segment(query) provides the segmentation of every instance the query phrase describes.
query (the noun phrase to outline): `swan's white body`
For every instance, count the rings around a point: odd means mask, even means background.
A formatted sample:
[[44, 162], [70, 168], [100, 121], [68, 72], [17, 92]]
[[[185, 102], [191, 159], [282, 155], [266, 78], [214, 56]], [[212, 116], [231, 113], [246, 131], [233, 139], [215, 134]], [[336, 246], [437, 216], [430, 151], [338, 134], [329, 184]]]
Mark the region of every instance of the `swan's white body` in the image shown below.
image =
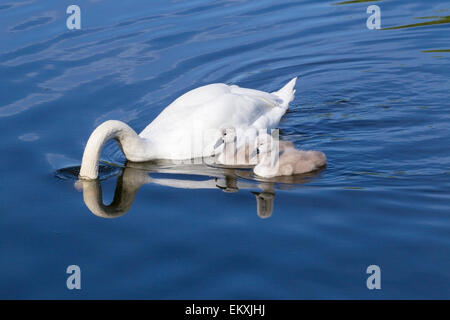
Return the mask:
[[111, 138], [116, 140], [128, 160], [138, 162], [156, 159], [172, 159], [179, 160], [214, 155], [213, 145], [220, 137], [220, 128], [228, 126], [245, 130], [249, 128], [261, 129], [266, 128], [275, 128], [288, 108], [289, 103], [294, 98], [296, 77], [278, 91], [271, 93], [229, 85], [219, 83], [203, 86], [190, 91], [179, 97], [161, 112], [139, 135], [125, 123], [114, 120], [106, 121], [94, 130], [89, 139], [83, 155], [80, 178], [89, 179], [96, 179], [98, 175], [98, 163], [104, 143]]

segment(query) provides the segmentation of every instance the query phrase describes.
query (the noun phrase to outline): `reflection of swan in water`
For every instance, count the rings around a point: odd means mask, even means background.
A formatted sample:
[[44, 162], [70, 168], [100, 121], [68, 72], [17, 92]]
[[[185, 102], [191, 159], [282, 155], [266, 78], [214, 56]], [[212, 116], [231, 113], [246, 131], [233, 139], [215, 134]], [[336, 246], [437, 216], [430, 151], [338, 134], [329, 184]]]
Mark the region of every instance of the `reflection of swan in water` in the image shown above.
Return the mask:
[[249, 179], [258, 182], [258, 186], [261, 190], [261, 192], [251, 192], [256, 196], [257, 204], [257, 213], [259, 217], [264, 219], [271, 217], [274, 208], [275, 188], [278, 184], [280, 189], [291, 189], [297, 187], [302, 184], [309, 182], [323, 170], [319, 170], [302, 175], [284, 176], [269, 178], [265, 178], [257, 176], [251, 170], [247, 171], [238, 170], [237, 175], [241, 178]]
[[257, 213], [259, 217], [263, 219], [271, 217], [273, 210], [273, 204], [275, 196], [274, 183], [264, 183], [260, 184], [262, 192], [251, 192], [256, 196], [257, 204]]
[[[126, 213], [130, 208], [138, 191], [144, 184], [153, 183], [174, 188], [191, 189], [220, 189], [225, 192], [236, 192], [240, 190], [249, 189], [251, 190], [260, 189], [260, 192], [253, 191], [256, 197], [257, 203], [257, 212], [259, 217], [263, 218], [267, 218], [272, 215], [274, 198], [275, 198], [275, 184], [279, 181], [271, 179], [266, 179], [258, 181], [251, 180], [251, 171], [247, 171], [219, 168], [215, 168], [203, 165], [181, 164], [170, 161], [157, 161], [159, 162], [135, 163], [128, 162], [122, 173], [118, 178], [113, 200], [109, 205], [103, 204], [102, 188], [99, 180], [78, 180], [75, 185], [83, 190], [83, 196], [85, 204], [93, 214], [105, 218], [113, 218], [118, 217]], [[182, 174], [187, 176], [187, 179], [161, 178], [150, 177], [149, 173], [176, 175]], [[210, 178], [204, 180], [198, 180], [188, 179], [189, 176], [206, 176]], [[309, 181], [304, 178], [299, 178], [294, 182], [299, 183], [303, 183]]]
[[126, 213], [131, 207], [137, 192], [143, 184], [148, 183], [150, 178], [148, 175], [143, 175], [139, 170], [126, 168], [118, 178], [113, 200], [108, 206], [103, 204], [102, 188], [99, 180], [79, 180], [75, 183], [77, 187], [82, 188], [84, 201], [86, 205], [93, 214], [105, 218], [116, 218]]

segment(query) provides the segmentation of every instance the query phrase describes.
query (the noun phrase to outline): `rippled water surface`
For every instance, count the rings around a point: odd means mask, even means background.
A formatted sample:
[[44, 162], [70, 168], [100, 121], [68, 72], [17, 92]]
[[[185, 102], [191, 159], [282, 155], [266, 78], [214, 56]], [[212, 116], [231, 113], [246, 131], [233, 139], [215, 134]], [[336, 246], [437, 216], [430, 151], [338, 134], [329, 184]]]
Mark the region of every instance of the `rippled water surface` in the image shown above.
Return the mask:
[[[82, 30], [67, 30], [66, 23], [68, 1], [31, 1], [0, 1], [0, 87], [1, 167], [0, 298], [230, 298], [298, 299], [305, 298], [450, 298], [450, 98], [450, 3], [444, 0], [414, 1], [155, 1], [76, 1], [81, 8]], [[139, 132], [174, 99], [189, 90], [215, 81], [274, 92], [293, 76], [299, 76], [296, 97], [280, 125], [282, 139], [293, 141], [298, 148], [321, 150], [327, 154], [328, 166], [320, 172], [276, 181], [256, 179], [248, 171], [163, 163], [127, 164], [114, 142], [104, 149], [101, 182], [75, 183], [84, 147], [91, 131], [105, 119], [123, 120]], [[82, 290], [66, 289], [66, 266], [76, 264], [82, 269]], [[366, 267], [373, 264], [381, 266], [381, 290], [366, 289]], [[381, 8], [381, 30], [368, 30], [366, 8], [374, 3]]]

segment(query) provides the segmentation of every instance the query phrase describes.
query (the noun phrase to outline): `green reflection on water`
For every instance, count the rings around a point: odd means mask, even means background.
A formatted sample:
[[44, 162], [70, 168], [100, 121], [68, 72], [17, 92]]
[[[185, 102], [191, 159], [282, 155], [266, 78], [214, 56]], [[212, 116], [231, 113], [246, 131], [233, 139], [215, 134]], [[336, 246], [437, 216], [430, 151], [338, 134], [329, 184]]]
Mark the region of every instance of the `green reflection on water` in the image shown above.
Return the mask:
[[450, 23], [450, 16], [439, 16], [435, 17], [419, 17], [414, 19], [425, 19], [434, 18], [434, 20], [425, 22], [411, 24], [399, 26], [390, 27], [386, 28], [382, 28], [382, 30], [390, 30], [399, 29], [410, 28], [426, 26], [433, 25]]
[[446, 52], [450, 52], [450, 49], [437, 49], [433, 50], [424, 50], [421, 52], [428, 53], [437, 53]]

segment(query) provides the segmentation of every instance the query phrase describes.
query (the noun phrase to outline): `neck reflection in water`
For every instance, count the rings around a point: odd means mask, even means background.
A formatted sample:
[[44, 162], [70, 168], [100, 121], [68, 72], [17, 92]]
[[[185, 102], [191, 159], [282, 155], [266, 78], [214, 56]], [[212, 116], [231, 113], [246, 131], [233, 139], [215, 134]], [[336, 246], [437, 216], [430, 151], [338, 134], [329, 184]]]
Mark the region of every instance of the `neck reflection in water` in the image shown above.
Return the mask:
[[[97, 216], [105, 218], [115, 218], [124, 215], [131, 207], [138, 191], [144, 184], [153, 183], [174, 188], [189, 189], [217, 189], [226, 192], [237, 192], [241, 190], [247, 190], [255, 195], [257, 204], [256, 208], [258, 216], [263, 219], [271, 217], [274, 207], [275, 189], [292, 189], [312, 180], [320, 171], [310, 173], [302, 175], [264, 179], [254, 176], [251, 170], [247, 170], [222, 167], [214, 167], [202, 164], [194, 164], [171, 161], [150, 161], [152, 162], [139, 163], [127, 162], [117, 180], [113, 201], [108, 206], [103, 203], [102, 189], [100, 180], [79, 180], [75, 183], [77, 188], [82, 189], [84, 202], [90, 211]], [[162, 173], [170, 175], [186, 175], [187, 179], [163, 178], [152, 178], [151, 173]], [[208, 177], [204, 180], [189, 180], [192, 175]]]

